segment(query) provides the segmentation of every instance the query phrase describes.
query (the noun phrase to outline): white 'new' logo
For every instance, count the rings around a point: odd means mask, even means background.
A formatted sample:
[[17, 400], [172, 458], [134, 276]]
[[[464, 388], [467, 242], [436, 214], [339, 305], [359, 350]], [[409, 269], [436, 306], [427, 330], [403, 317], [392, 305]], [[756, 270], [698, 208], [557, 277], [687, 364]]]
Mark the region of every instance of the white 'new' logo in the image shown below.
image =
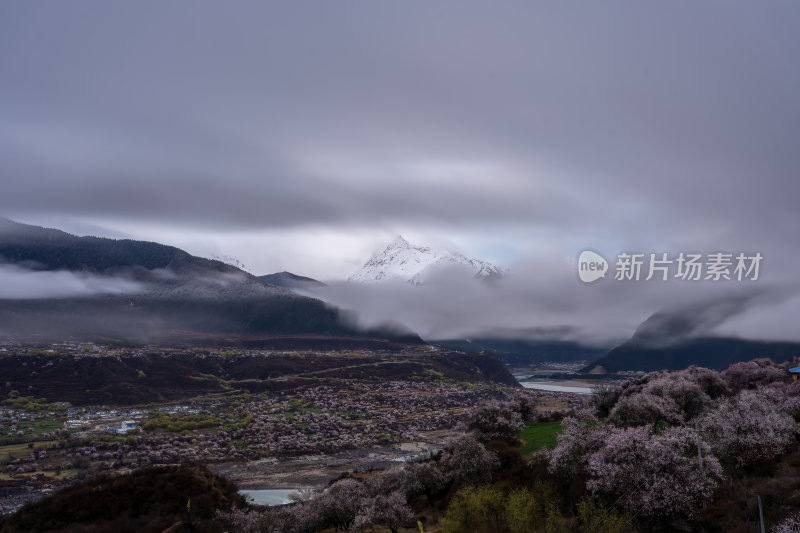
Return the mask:
[[578, 271], [579, 277], [582, 282], [589, 283], [601, 278], [605, 278], [605, 274], [608, 269], [608, 263], [606, 259], [600, 255], [590, 250], [585, 250], [579, 254], [578, 263]]

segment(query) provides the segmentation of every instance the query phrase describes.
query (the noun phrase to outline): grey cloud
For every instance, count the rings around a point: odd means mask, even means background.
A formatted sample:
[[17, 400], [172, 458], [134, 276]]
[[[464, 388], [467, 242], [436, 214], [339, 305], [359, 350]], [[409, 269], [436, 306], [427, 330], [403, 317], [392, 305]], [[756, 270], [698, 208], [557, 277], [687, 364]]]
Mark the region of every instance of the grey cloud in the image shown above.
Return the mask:
[[[682, 303], [671, 308], [660, 310], [649, 317], [639, 326], [634, 334], [636, 340], [649, 346], [659, 346], [668, 345], [689, 338], [713, 335], [716, 328], [759, 304], [770, 304], [774, 306], [782, 303], [789, 297], [785, 290], [777, 291], [774, 287], [759, 291], [752, 287], [747, 287], [737, 292], [729, 291], [718, 294], [715, 298], [696, 301], [690, 304]], [[787, 329], [785, 338], [795, 338], [794, 334]]]
[[[799, 78], [787, 52], [800, 44], [794, 28], [798, 7], [783, 2], [765, 6], [644, 6], [628, 2], [584, 7], [474, 4], [426, 5], [277, 6], [142, 3], [124, 11], [102, 3], [80, 2], [76, 5], [7, 6], [1, 48], [3, 111], [0, 151], [8, 162], [2, 207], [10, 211], [90, 213], [106, 217], [152, 217], [172, 224], [259, 227], [323, 224], [396, 224], [410, 219], [437, 225], [541, 224], [564, 229], [592, 226], [598, 219], [579, 207], [597, 198], [618, 213], [600, 220], [623, 232], [639, 213], [649, 214], [651, 232], [666, 224], [711, 224], [740, 228], [731, 214], [758, 210], [768, 221], [785, 212], [786, 222], [796, 227], [797, 216], [789, 213], [788, 191], [798, 192], [795, 177], [800, 161], [792, 139], [797, 138]], [[407, 191], [405, 175], [390, 170], [393, 163], [425, 162], [442, 158], [500, 161], [518, 170], [527, 184], [512, 190], [486, 175], [480, 188], [460, 188], [457, 177], [443, 185], [432, 179]], [[349, 173], [309, 171], [305, 162], [319, 152], [384, 163], [355, 181]], [[541, 192], [539, 183], [561, 184]]]

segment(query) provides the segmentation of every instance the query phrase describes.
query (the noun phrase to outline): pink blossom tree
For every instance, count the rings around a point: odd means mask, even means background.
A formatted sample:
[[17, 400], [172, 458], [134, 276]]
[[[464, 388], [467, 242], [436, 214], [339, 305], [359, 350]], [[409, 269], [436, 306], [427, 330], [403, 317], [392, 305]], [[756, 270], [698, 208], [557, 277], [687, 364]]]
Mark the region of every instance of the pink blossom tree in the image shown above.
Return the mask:
[[522, 429], [524, 422], [521, 413], [514, 409], [515, 405], [497, 401], [491, 401], [474, 409], [468, 421], [468, 429], [476, 431], [480, 439], [484, 441], [514, 437]]
[[417, 463], [409, 463], [403, 470], [403, 477], [405, 492], [410, 495], [425, 494], [429, 504], [433, 505], [433, 498], [435, 494], [443, 489], [445, 484], [445, 476], [437, 466], [428, 460], [427, 462]]
[[574, 416], [564, 418], [562, 422], [562, 430], [558, 437], [556, 447], [550, 451], [547, 457], [549, 470], [567, 475], [578, 475], [584, 473], [587, 457], [602, 447], [607, 431], [606, 427], [599, 425], [599, 421], [589, 411], [580, 411]]
[[704, 392], [712, 399], [714, 399], [731, 394], [731, 390], [728, 382], [722, 374], [714, 370], [693, 365], [685, 369], [675, 372], [675, 374], [682, 376], [699, 385]]
[[442, 454], [441, 462], [452, 481], [458, 484], [463, 483], [479, 484], [490, 480], [494, 472], [499, 465], [499, 460], [496, 454], [489, 451], [472, 434], [466, 434], [454, 437], [448, 440]]
[[686, 375], [681, 373], [669, 373], [651, 381], [644, 387], [644, 392], [664, 398], [672, 401], [683, 419], [690, 420], [704, 411], [711, 402], [711, 399], [701, 386]]
[[783, 367], [779, 366], [769, 359], [763, 358], [745, 362], [740, 362], [730, 365], [722, 374], [728, 381], [734, 390], [739, 390], [747, 388], [752, 388], [778, 381], [783, 381], [786, 377], [786, 372]]
[[783, 409], [775, 394], [763, 389], [743, 390], [734, 397], [720, 401], [716, 407], [706, 413], [700, 418], [699, 423], [703, 436], [711, 444], [713, 451], [720, 456], [732, 459], [740, 466], [760, 459], [770, 459], [784, 452], [793, 443], [800, 427], [790, 414]]
[[633, 395], [625, 396], [619, 400], [609, 415], [609, 421], [616, 425], [623, 426], [630, 426], [653, 425], [660, 423], [671, 425], [680, 424], [683, 419], [677, 406], [672, 399], [644, 392], [640, 392]]
[[791, 515], [787, 517], [777, 524], [771, 529], [771, 533], [797, 533], [800, 529], [800, 512]]
[[371, 523], [375, 523], [384, 525], [389, 528], [391, 533], [398, 533], [399, 528], [404, 524], [413, 520], [414, 515], [408, 506], [404, 495], [397, 490], [386, 495], [381, 494], [362, 503], [362, 509], [356, 520], [358, 525], [365, 525]]
[[[726, 393], [728, 389], [723, 379], [715, 371], [693, 367], [687, 370], [675, 372], [667, 371], [656, 372], [630, 380], [624, 384], [619, 394], [619, 398], [610, 410], [609, 417], [615, 424], [628, 426], [654, 424], [679, 425], [699, 415], [711, 405], [712, 397], [717, 397]], [[600, 407], [609, 410], [608, 404]]]
[[691, 516], [700, 506], [703, 498], [709, 498], [722, 476], [722, 470], [718, 460], [710, 454], [710, 448], [701, 442], [703, 457], [703, 472], [699, 467], [697, 455], [697, 442], [694, 432], [684, 427], [667, 428], [661, 435], [655, 435], [649, 427], [620, 428], [610, 427], [602, 448], [588, 457], [587, 466], [589, 477], [587, 487], [591, 492], [611, 497], [630, 514], [649, 518], [684, 517]]

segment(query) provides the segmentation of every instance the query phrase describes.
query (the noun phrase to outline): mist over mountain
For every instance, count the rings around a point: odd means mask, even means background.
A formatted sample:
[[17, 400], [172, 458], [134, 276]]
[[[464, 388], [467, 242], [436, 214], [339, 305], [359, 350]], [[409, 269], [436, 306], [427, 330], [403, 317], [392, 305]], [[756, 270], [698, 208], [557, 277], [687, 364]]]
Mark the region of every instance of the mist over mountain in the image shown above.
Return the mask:
[[800, 342], [780, 342], [741, 338], [737, 336], [713, 335], [715, 327], [730, 318], [744, 312], [751, 306], [756, 295], [742, 295], [655, 313], [642, 322], [631, 337], [588, 366], [582, 371], [600, 373], [627, 370], [652, 371], [664, 369], [681, 369], [693, 365], [721, 370], [733, 363], [765, 356], [777, 362], [800, 356]]
[[[54, 340], [71, 337], [148, 341], [176, 330], [239, 335], [369, 335], [416, 338], [407, 330], [395, 325], [391, 330], [378, 328], [367, 332], [356, 329], [354, 314], [261, 280], [231, 265], [190, 255], [180, 249], [151, 242], [75, 236], [58, 230], [27, 225], [1, 219], [0, 227], [0, 286], [5, 287], [0, 294], [0, 334], [16, 339]], [[75, 287], [62, 287], [61, 282], [71, 282]]]

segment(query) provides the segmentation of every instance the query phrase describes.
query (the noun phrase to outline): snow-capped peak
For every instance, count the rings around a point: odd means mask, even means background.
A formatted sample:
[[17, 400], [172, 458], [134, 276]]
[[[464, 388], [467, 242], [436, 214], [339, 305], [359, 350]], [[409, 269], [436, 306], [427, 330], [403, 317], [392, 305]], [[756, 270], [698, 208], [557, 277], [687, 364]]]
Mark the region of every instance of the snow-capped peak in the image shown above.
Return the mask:
[[376, 253], [367, 261], [361, 269], [349, 278], [350, 281], [368, 283], [390, 280], [403, 281], [415, 284], [422, 284], [428, 276], [438, 269], [450, 266], [461, 266], [470, 269], [476, 277], [485, 278], [501, 276], [503, 273], [501, 269], [492, 263], [475, 259], [469, 259], [458, 253], [443, 252], [426, 247], [413, 245], [399, 235], [383, 250]]
[[388, 244], [387, 249], [394, 248], [410, 248], [413, 246], [399, 234]]

